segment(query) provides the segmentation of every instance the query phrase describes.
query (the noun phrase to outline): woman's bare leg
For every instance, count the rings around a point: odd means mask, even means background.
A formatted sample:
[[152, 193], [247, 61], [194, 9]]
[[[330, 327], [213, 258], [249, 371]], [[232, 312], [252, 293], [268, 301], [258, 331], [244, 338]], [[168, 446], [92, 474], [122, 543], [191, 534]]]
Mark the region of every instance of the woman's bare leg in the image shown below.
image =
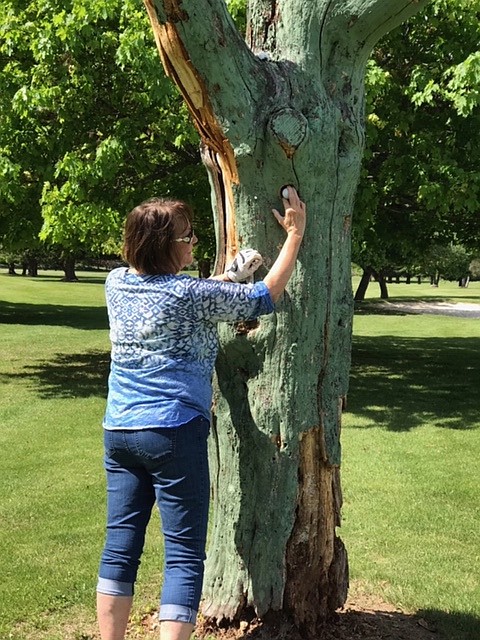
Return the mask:
[[163, 620], [160, 625], [160, 640], [188, 640], [193, 632], [194, 625], [190, 623], [175, 621]]
[[114, 596], [101, 593], [97, 593], [97, 618], [101, 636], [101, 640], [124, 640], [133, 598], [132, 596]]

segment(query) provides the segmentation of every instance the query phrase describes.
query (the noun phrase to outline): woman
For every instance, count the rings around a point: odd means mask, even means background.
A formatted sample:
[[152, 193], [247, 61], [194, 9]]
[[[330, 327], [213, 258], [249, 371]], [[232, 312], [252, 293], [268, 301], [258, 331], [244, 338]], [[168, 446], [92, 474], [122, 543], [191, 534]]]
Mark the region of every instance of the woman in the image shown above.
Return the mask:
[[123, 640], [132, 603], [134, 584], [144, 543], [146, 529], [155, 500], [159, 506], [165, 543], [165, 568], [160, 610], [161, 640], [188, 640], [194, 627], [202, 588], [210, 488], [208, 470], [207, 447], [212, 392], [211, 379], [217, 348], [216, 322], [251, 319], [272, 312], [292, 273], [305, 229], [306, 210], [294, 188], [289, 186], [288, 199], [284, 199], [285, 215], [272, 211], [287, 237], [277, 259], [264, 280], [253, 284], [233, 284], [227, 274], [204, 280], [177, 274], [193, 261], [192, 250], [197, 239], [192, 228], [190, 207], [181, 201], [153, 199], [139, 205], [127, 217], [124, 242], [124, 256], [129, 265], [112, 271], [105, 282], [112, 348], [112, 361], [104, 426], [107, 485], [107, 535], [100, 566], [97, 590], [97, 611], [102, 640]]

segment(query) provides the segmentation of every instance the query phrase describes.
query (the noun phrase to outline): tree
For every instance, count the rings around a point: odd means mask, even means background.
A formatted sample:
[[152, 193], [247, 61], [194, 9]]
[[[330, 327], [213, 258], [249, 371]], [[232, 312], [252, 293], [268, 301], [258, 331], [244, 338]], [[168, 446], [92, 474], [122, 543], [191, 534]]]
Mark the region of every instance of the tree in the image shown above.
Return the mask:
[[[0, 185], [0, 236], [5, 249], [20, 251], [38, 244], [39, 232], [44, 243], [62, 250], [68, 265], [72, 266], [72, 257], [86, 253], [111, 253], [117, 251], [124, 215], [140, 201], [157, 193], [163, 195], [182, 193], [196, 209], [201, 226], [211, 225], [211, 216], [205, 214], [209, 203], [208, 183], [198, 156], [198, 138], [177, 90], [158, 70], [158, 59], [144, 8], [133, 0], [98, 0], [87, 2], [44, 0], [3, 0], [0, 15], [0, 174], [4, 179]], [[208, 231], [203, 253], [208, 252]]]
[[364, 91], [365, 64], [377, 39], [426, 4], [407, 0], [317, 0], [251, 0], [245, 44], [221, 0], [145, 0], [163, 65], [184, 96], [203, 141], [203, 157], [211, 181], [218, 241], [216, 271], [242, 246], [250, 245], [260, 249], [268, 267], [276, 256], [282, 235], [269, 210], [280, 205], [279, 186], [293, 183], [309, 206], [308, 229], [296, 270], [276, 314], [250, 326], [223, 326], [217, 369], [218, 387], [214, 410], [214, 518], [205, 583], [203, 612], [217, 620], [238, 618], [251, 607], [262, 617], [270, 611], [283, 611], [312, 636], [328, 613], [345, 603], [348, 578], [347, 553], [335, 530], [340, 523], [340, 434], [341, 412], [348, 384], [352, 313], [350, 265], [350, 232], [353, 201], [363, 149]]
[[425, 273], [430, 275], [431, 283], [437, 287], [441, 278], [452, 281], [458, 280], [460, 284], [469, 277], [470, 266], [473, 258], [472, 254], [460, 245], [438, 245], [432, 244], [422, 260], [421, 265]]
[[478, 17], [480, 6], [479, 0], [433, 0], [422, 13], [412, 18], [383, 38], [375, 48], [367, 68], [367, 126], [366, 149], [355, 207], [353, 231], [353, 260], [366, 269], [381, 271], [391, 267], [419, 265], [430, 247], [447, 246], [453, 243], [475, 248], [480, 242], [480, 151], [474, 142], [480, 123], [478, 83], [480, 79], [478, 40]]

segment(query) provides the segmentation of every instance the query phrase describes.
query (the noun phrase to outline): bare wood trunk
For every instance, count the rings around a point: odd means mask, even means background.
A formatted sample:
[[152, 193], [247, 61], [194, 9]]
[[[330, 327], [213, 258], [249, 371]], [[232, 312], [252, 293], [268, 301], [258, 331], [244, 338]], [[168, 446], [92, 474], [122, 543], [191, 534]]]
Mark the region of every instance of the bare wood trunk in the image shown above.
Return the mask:
[[[322, 434], [318, 428], [302, 433], [300, 452], [299, 482], [300, 494], [298, 501], [295, 525], [287, 546], [287, 574], [285, 596], [285, 607], [292, 615], [293, 619], [299, 628], [311, 633], [320, 627], [325, 618], [325, 612], [333, 611], [343, 606], [346, 600], [348, 589], [348, 563], [346, 550], [340, 538], [335, 535], [335, 529], [341, 525], [340, 512], [342, 501], [339, 468], [326, 463], [324, 459], [324, 444]], [[320, 582], [316, 576], [322, 577]]]

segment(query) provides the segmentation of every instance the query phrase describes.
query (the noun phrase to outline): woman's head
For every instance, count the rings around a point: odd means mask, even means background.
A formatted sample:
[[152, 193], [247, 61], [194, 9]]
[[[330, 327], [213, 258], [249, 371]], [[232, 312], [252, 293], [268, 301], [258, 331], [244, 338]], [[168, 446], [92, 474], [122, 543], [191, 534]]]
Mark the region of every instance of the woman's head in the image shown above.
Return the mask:
[[[170, 200], [159, 198], [152, 198], [135, 207], [127, 216], [124, 235], [123, 256], [130, 266], [141, 273], [151, 275], [176, 273], [189, 264], [193, 260], [192, 251], [193, 247], [197, 240], [193, 233], [192, 224], [192, 210], [185, 202], [177, 200]], [[177, 240], [189, 236], [193, 239], [190, 243]]]

